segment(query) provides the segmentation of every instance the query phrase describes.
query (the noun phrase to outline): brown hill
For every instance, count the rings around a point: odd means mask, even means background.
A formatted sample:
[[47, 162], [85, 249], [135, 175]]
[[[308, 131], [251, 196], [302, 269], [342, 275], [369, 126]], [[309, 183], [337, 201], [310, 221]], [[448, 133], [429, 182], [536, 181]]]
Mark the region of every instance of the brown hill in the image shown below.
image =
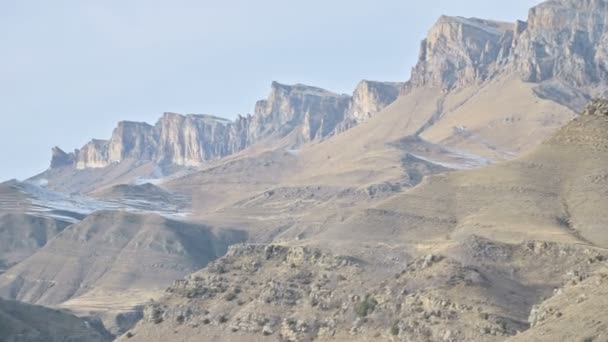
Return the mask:
[[230, 231], [214, 232], [208, 227], [166, 219], [154, 214], [138, 214], [104, 211], [89, 215], [84, 220], [65, 229], [30, 257], [9, 269], [0, 278], [0, 296], [38, 304], [66, 307], [81, 313], [110, 311], [118, 313], [130, 311], [154, 297], [172, 281], [205, 266], [208, 262], [224, 254], [228, 245], [246, 239], [241, 233]]
[[79, 342], [104, 342], [112, 340], [111, 336], [97, 323], [84, 320], [63, 312], [38, 306], [30, 305], [13, 301], [4, 300], [0, 298], [0, 336], [3, 342], [62, 342], [66, 341]]

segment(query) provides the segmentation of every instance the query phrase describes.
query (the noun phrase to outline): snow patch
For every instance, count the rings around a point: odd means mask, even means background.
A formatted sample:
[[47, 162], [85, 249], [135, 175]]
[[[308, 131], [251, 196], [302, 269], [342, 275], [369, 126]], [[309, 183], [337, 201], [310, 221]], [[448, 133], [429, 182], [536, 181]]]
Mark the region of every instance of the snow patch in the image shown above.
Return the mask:
[[492, 164], [491, 160], [481, 156], [464, 151], [451, 148], [444, 148], [447, 154], [445, 159], [434, 159], [410, 153], [412, 156], [430, 163], [452, 169], [459, 170], [474, 169]]
[[[64, 213], [73, 213], [77, 215], [87, 215], [97, 211], [108, 210], [122, 210], [131, 212], [154, 213], [167, 217], [185, 217], [190, 214], [181, 210], [178, 206], [168, 205], [165, 203], [157, 203], [140, 199], [121, 199], [113, 201], [108, 201], [98, 200], [83, 196], [77, 195], [70, 195], [54, 191], [44, 188], [33, 182], [26, 181], [16, 185], [16, 189], [30, 198], [28, 210], [31, 214], [41, 216], [55, 218], [74, 223], [79, 220]], [[12, 203], [0, 203], [4, 205], [9, 205]]]

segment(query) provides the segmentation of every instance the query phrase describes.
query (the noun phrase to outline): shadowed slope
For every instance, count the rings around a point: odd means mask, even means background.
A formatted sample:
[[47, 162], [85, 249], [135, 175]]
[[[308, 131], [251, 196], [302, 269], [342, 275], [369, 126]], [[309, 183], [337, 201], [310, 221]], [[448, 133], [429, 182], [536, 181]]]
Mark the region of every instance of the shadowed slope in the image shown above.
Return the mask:
[[67, 341], [74, 342], [103, 342], [112, 340], [111, 336], [103, 330], [103, 325], [96, 329], [91, 322], [86, 321], [69, 314], [55, 310], [13, 301], [4, 300], [0, 298], [0, 339], [4, 342], [63, 342]]

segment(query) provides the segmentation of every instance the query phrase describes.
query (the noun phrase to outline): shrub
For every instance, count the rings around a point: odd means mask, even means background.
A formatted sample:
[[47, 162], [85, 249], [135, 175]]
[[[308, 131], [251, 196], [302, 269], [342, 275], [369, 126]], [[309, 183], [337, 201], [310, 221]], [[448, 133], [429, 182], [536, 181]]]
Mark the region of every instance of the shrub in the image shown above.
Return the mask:
[[238, 295], [233, 292], [230, 292], [228, 293], [224, 296], [224, 298], [227, 302], [228, 301], [233, 301], [237, 296]]
[[400, 330], [398, 326], [398, 324], [397, 322], [393, 324], [390, 330], [391, 335], [395, 336], [399, 335]]
[[355, 307], [355, 311], [358, 316], [361, 317], [365, 317], [372, 313], [375, 309], [378, 303], [376, 299], [372, 297], [368, 294], [363, 301], [359, 302]]

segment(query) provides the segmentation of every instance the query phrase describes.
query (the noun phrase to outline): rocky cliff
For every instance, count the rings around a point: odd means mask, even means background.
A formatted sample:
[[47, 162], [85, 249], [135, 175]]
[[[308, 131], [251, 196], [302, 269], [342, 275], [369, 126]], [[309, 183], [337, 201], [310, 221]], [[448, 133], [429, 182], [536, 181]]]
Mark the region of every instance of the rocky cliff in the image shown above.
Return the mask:
[[484, 80], [488, 78], [496, 68], [496, 62], [506, 54], [510, 44], [509, 39], [512, 35], [512, 25], [500, 22], [470, 18], [442, 16], [429, 32], [427, 38], [421, 42], [418, 64], [413, 68], [411, 78], [407, 86], [408, 88], [426, 86], [440, 87], [446, 90]]
[[272, 83], [271, 92], [267, 99], [258, 101], [253, 115], [239, 116], [234, 122], [209, 115], [182, 115], [174, 113], [165, 113], [154, 126], [145, 123], [124, 121], [119, 123], [109, 140], [93, 140], [80, 149], [68, 154], [56, 146], [53, 150], [51, 168], [57, 168], [74, 166], [78, 169], [101, 168], [126, 160], [150, 161], [163, 165], [196, 166], [208, 161], [218, 159], [240, 151], [256, 143], [270, 140], [274, 141], [283, 140], [285, 147], [296, 147], [304, 143], [325, 138], [343, 131], [361, 122], [377, 113], [396, 99], [403, 84], [362, 81], [352, 96], [338, 94], [319, 88], [302, 85], [284, 85], [276, 82]]
[[399, 95], [403, 83], [389, 82], [379, 82], [363, 80], [358, 85], [353, 94], [343, 120], [337, 127], [336, 131], [340, 132], [353, 127], [369, 119], [395, 101]]
[[267, 100], [259, 101], [256, 105], [255, 112], [250, 129], [251, 140], [256, 141], [268, 136], [283, 137], [295, 131], [297, 142], [305, 142], [325, 137], [331, 134], [338, 123], [342, 122], [351, 97], [345, 95], [340, 95], [318, 88], [301, 85], [287, 86], [274, 82], [272, 86], [272, 91]]
[[556, 78], [576, 86], [586, 86], [590, 84], [597, 84], [608, 80], [608, 70], [605, 65], [608, 55], [608, 32], [606, 31], [608, 15], [608, 2], [604, 0], [553, 0], [544, 3], [530, 10], [528, 21], [524, 29], [517, 33], [514, 39], [512, 61], [524, 80], [534, 82], [540, 82]]
[[422, 41], [417, 65], [413, 68], [411, 78], [404, 90], [408, 90], [414, 87], [433, 86], [448, 90], [485, 81], [498, 73], [515, 72], [526, 82], [538, 83], [552, 81], [569, 87], [586, 88], [594, 88], [608, 81], [608, 69], [606, 65], [608, 54], [608, 2], [604, 0], [550, 0], [530, 9], [527, 22], [506, 23], [480, 19], [442, 16], [429, 32], [427, 38]]

